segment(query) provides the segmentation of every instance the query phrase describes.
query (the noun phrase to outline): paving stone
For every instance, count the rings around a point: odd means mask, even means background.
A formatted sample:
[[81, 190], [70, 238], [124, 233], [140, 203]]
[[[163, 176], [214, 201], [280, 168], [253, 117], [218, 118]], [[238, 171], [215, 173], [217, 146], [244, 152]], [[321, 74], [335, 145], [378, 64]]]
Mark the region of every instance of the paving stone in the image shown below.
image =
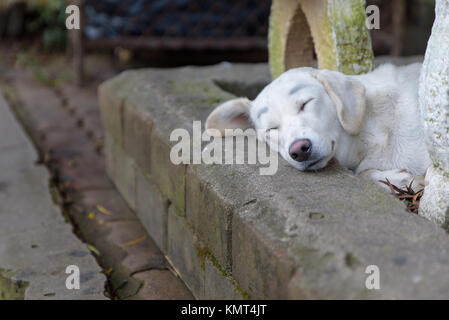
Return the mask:
[[45, 146], [45, 149], [52, 152], [57, 159], [64, 159], [62, 158], [73, 159], [74, 157], [78, 157], [87, 150], [93, 150], [91, 143], [87, 137], [81, 133], [79, 128], [75, 126], [62, 126], [60, 127], [45, 131], [45, 139], [43, 139], [40, 145]]
[[[124, 256], [119, 265], [120, 267], [112, 271], [111, 276], [111, 280], [115, 285], [118, 288], [116, 292], [121, 299], [134, 298], [157, 299], [154, 295], [147, 296], [146, 293], [141, 293], [140, 290], [146, 290], [147, 286], [154, 286], [148, 279], [144, 283], [137, 275], [148, 270], [156, 270], [167, 271], [170, 273], [161, 275], [162, 279], [156, 280], [154, 276], [150, 279], [157, 281], [165, 281], [165, 285], [169, 287], [172, 286], [179, 287], [179, 279], [168, 271], [167, 267], [167, 263], [164, 256], [154, 242], [148, 236], [145, 230], [138, 221], [114, 221], [107, 223], [111, 229], [107, 241], [108, 245], [113, 245], [123, 252]], [[126, 278], [126, 282], [122, 281]]]
[[[92, 240], [91, 244], [101, 253], [97, 258], [106, 270], [110, 270], [109, 275], [109, 279], [113, 287], [115, 296], [116, 295], [121, 299], [134, 299], [134, 296], [142, 289], [142, 281], [134, 277], [134, 273], [152, 269], [167, 269], [167, 263], [162, 253], [148, 235], [138, 220], [115, 221], [106, 221], [99, 225], [92, 221], [93, 227], [83, 226], [82, 230], [88, 232], [101, 232], [95, 237], [91, 234], [86, 234], [87, 238]], [[173, 274], [172, 281], [177, 281]]]
[[173, 274], [168, 270], [152, 270], [144, 272], [135, 275], [135, 277], [143, 282], [143, 286], [141, 290], [135, 298], [137, 299], [154, 300], [190, 300], [194, 299], [191, 293], [186, 288], [181, 279], [177, 278], [177, 282], [172, 280]]
[[98, 111], [99, 110], [94, 110], [87, 113], [81, 117], [85, 134], [92, 140], [100, 142], [104, 139], [104, 133], [103, 122]]
[[87, 190], [98, 189], [110, 189], [114, 187], [106, 172], [102, 158], [98, 155], [93, 153], [88, 153], [81, 156], [70, 159], [64, 158], [60, 163], [61, 176], [65, 182], [70, 184], [70, 188], [79, 192]]
[[[70, 299], [106, 299], [103, 293], [105, 278], [95, 260], [86, 247], [72, 232], [72, 226], [65, 222], [60, 209], [52, 201], [49, 190], [49, 174], [44, 167], [36, 164], [37, 153], [12, 114], [2, 96], [0, 94], [0, 147], [6, 143], [15, 142], [14, 147], [9, 147], [7, 154], [2, 155], [0, 162], [0, 180], [3, 186], [0, 196], [0, 270], [10, 270], [11, 275], [9, 281], [13, 283], [25, 283], [26, 287], [22, 298], [35, 300]], [[69, 290], [66, 286], [66, 268], [71, 265], [78, 266], [80, 273], [80, 290]], [[74, 256], [74, 252], [81, 253]]]
[[143, 269], [153, 267], [153, 268], [165, 266], [164, 256], [156, 245], [148, 235], [138, 220], [133, 220], [129, 221], [118, 221], [106, 222], [111, 228], [111, 232], [108, 236], [109, 243], [110, 243], [120, 248], [126, 253], [127, 257], [123, 261], [124, 266], [129, 269], [130, 273], [137, 272]]
[[[9, 73], [13, 84], [24, 83], [39, 94], [40, 101], [46, 101], [45, 99], [49, 94], [54, 103], [46, 104], [46, 111], [54, 116], [50, 123], [59, 125], [44, 126], [45, 139], [38, 139], [38, 145], [42, 152], [51, 151], [54, 160], [52, 164], [62, 180], [70, 183], [66, 185], [73, 202], [66, 211], [76, 223], [83, 238], [100, 252], [100, 256], [95, 257], [110, 277], [109, 282], [112, 286], [112, 292], [120, 298], [135, 299], [152, 299], [156, 297], [150, 289], [146, 297], [145, 287], [152, 287], [150, 280], [155, 281], [160, 285], [163, 281], [167, 287], [179, 289], [165, 292], [164, 299], [181, 297], [183, 283], [168, 270], [166, 259], [143, 228], [135, 215], [106, 176], [104, 159], [98, 152], [97, 147], [87, 133], [90, 127], [97, 126], [100, 130], [99, 117], [99, 107], [94, 107], [98, 101], [90, 91], [86, 94], [86, 90], [72, 87], [61, 94], [34, 82], [29, 78], [33, 75], [16, 71]], [[30, 132], [36, 132], [48, 118], [37, 109], [32, 107], [37, 94], [30, 98], [30, 94], [25, 102], [15, 106], [20, 113], [25, 109], [29, 118], [26, 124]], [[11, 153], [1, 159], [8, 166], [14, 164], [26, 168], [30, 166], [30, 161], [37, 161], [36, 152], [22, 157], [13, 157]], [[160, 275], [154, 274], [144, 281], [135, 277], [143, 270], [164, 270]], [[103, 291], [103, 287], [96, 290], [92, 287], [86, 287], [82, 294], [89, 297]], [[69, 255], [78, 259], [90, 253], [86, 250], [72, 250]], [[2, 146], [0, 138], [0, 147], [3, 151], [12, 150], [17, 147], [12, 138], [9, 144]], [[81, 117], [85, 123], [83, 127], [77, 126], [75, 121]], [[97, 205], [102, 205], [110, 214], [101, 213]], [[91, 277], [91, 272], [82, 273], [83, 280]], [[69, 112], [68, 106], [77, 106], [73, 113]], [[0, 188], [7, 188], [6, 182], [0, 181]], [[169, 297], [168, 292], [172, 292], [178, 296]], [[51, 293], [46, 299], [54, 297]], [[66, 101], [64, 95], [70, 95]], [[42, 284], [36, 281], [36, 287]], [[37, 206], [32, 210], [40, 210]], [[8, 127], [2, 126], [9, 131]], [[57, 271], [52, 269], [53, 274]]]
[[[32, 118], [36, 125], [35, 130], [38, 132], [45, 132], [51, 129], [61, 127], [67, 127], [70, 123], [73, 127], [74, 123], [74, 119], [66, 118], [66, 110], [63, 109], [58, 98], [51, 89], [41, 86], [29, 81], [19, 81], [14, 83], [15, 87], [20, 99], [23, 103], [23, 107]], [[60, 119], [66, 119], [62, 124]]]
[[[110, 189], [93, 189], [82, 191], [82, 199], [79, 200], [82, 204], [84, 210], [88, 213], [93, 213], [95, 220], [103, 221], [132, 220], [136, 220], [137, 218], [135, 214], [127, 205], [121, 196], [118, 196], [117, 191], [114, 187]], [[107, 210], [107, 214], [103, 213], [99, 210], [99, 205]]]
[[94, 112], [99, 116], [99, 108], [98, 103], [97, 94], [93, 88], [95, 88], [94, 86], [85, 88], [86, 87], [81, 88], [73, 84], [69, 83], [62, 83], [58, 88], [61, 96], [64, 100], [63, 102], [65, 103], [64, 107], [74, 107], [76, 115], [81, 116], [85, 116]]

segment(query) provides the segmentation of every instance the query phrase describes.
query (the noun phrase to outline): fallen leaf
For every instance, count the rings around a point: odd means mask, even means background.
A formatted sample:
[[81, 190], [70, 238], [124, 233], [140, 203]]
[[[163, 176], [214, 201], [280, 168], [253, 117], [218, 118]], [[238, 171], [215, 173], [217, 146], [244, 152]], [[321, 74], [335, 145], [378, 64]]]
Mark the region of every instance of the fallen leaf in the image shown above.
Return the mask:
[[107, 215], [112, 215], [112, 212], [100, 205], [97, 205], [97, 207], [98, 211], [99, 211], [104, 214]]
[[107, 276], [114, 270], [111, 268], [109, 269], [104, 271], [103, 273]]
[[386, 185], [390, 188], [392, 195], [401, 201], [406, 205], [409, 212], [414, 214], [418, 214], [419, 209], [420, 201], [424, 192], [423, 189], [416, 192], [412, 189], [413, 180], [408, 186], [405, 186], [405, 189], [401, 189], [394, 185], [387, 179], [384, 181], [379, 181]]
[[135, 240], [125, 243], [120, 246], [125, 247], [126, 247], [137, 244], [145, 240], [147, 237], [145, 234], [144, 236]]
[[100, 251], [92, 245], [88, 244], [87, 243], [87, 248], [98, 256], [100, 256]]

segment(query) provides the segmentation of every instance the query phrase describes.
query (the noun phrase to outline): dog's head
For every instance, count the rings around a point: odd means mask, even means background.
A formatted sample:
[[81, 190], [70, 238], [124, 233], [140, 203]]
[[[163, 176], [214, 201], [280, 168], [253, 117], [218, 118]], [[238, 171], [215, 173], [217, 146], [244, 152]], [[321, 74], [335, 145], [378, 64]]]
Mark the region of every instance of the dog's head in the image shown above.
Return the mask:
[[257, 130], [259, 139], [266, 141], [273, 148], [279, 151], [284, 158], [292, 165], [299, 170], [317, 170], [325, 167], [335, 154], [341, 134], [358, 135], [361, 129], [365, 112], [365, 87], [358, 81], [339, 72], [309, 68], [297, 68], [286, 72], [266, 87], [257, 97], [254, 101], [243, 98], [234, 99], [219, 106], [210, 114], [206, 122], [206, 129], [212, 134], [224, 134], [226, 129], [244, 129], [252, 127]]

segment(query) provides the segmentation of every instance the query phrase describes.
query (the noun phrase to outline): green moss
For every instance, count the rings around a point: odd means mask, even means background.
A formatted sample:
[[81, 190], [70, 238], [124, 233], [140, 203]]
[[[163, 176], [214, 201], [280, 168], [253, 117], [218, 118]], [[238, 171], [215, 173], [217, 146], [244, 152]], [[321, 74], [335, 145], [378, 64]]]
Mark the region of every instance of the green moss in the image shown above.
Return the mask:
[[197, 247], [197, 254], [200, 259], [201, 268], [204, 272], [205, 268], [205, 260], [210, 254], [211, 256], [209, 249], [206, 247]]
[[18, 280], [18, 281], [11, 280], [15, 273], [9, 270], [0, 269], [0, 300], [24, 300], [26, 288], [27, 289], [30, 283], [22, 281]]
[[58, 72], [50, 72], [44, 62], [40, 57], [27, 53], [22, 52], [17, 55], [16, 62], [17, 65], [27, 68], [32, 71], [34, 78], [43, 85], [51, 88], [55, 88], [59, 87], [63, 83], [69, 81], [73, 76], [71, 73], [71, 71], [63, 68]]
[[313, 220], [320, 220], [325, 218], [324, 214], [317, 212], [310, 212], [309, 214], [309, 218]]
[[279, 6], [279, 2], [284, 0], [274, 0], [271, 9], [271, 13], [269, 21], [269, 61], [272, 77], [275, 78], [284, 72], [284, 65], [283, 61], [284, 51], [284, 43], [282, 35], [282, 25], [276, 15], [276, 10], [280, 10], [277, 7]]
[[241, 295], [243, 299], [248, 300], [250, 299], [249, 295], [241, 288], [233, 277], [223, 268], [219, 262], [213, 255], [207, 247], [203, 247], [201, 248], [197, 247], [197, 255], [200, 257], [201, 267], [204, 272], [205, 268], [205, 260], [208, 259], [212, 264], [222, 275], [225, 278], [231, 282], [235, 290]]
[[351, 0], [343, 5], [338, 1], [333, 5], [329, 6], [329, 15], [332, 22], [334, 36], [335, 34], [337, 63], [338, 70], [346, 74], [360, 74], [370, 72], [374, 65], [374, 56], [372, 50], [370, 34], [366, 27], [365, 0]]
[[444, 221], [442, 225], [443, 229], [445, 229], [449, 234], [449, 207], [448, 207], [445, 212], [444, 219]]
[[[364, 0], [335, 0], [329, 1], [328, 8], [328, 18], [322, 19], [320, 26], [316, 26], [312, 31], [314, 35], [315, 46], [318, 50], [317, 55], [320, 68], [340, 71], [347, 74], [359, 74], [371, 71], [374, 65], [374, 57], [371, 46], [371, 41], [369, 32], [365, 24], [366, 20], [365, 7], [366, 4]], [[284, 0], [273, 1], [270, 19], [269, 40], [270, 66], [272, 74], [274, 78], [278, 76], [285, 71], [285, 52], [286, 48], [285, 29], [287, 27], [285, 22], [289, 17], [288, 10], [282, 10], [285, 5]]]
[[326, 36], [323, 36], [319, 39], [314, 39], [315, 43], [319, 40], [322, 42], [314, 45], [320, 49], [317, 53], [316, 51], [318, 62], [318, 67], [321, 69], [338, 70], [338, 60], [337, 53], [336, 42], [334, 38], [332, 24], [329, 18], [322, 20], [322, 24], [319, 29], [323, 35], [325, 29]]
[[239, 286], [233, 278], [231, 278], [232, 284], [233, 284], [236, 291], [241, 294], [241, 295], [244, 300], [251, 300], [250, 296]]
[[203, 107], [212, 108], [221, 103], [229, 99], [229, 96], [219, 89], [212, 84], [210, 80], [195, 80], [180, 82], [169, 80], [167, 83], [169, 87], [171, 92], [179, 96], [180, 99], [188, 99], [191, 105], [195, 107]]
[[360, 261], [351, 253], [347, 253], [345, 257], [345, 262], [348, 267], [352, 269], [354, 269], [361, 265]]

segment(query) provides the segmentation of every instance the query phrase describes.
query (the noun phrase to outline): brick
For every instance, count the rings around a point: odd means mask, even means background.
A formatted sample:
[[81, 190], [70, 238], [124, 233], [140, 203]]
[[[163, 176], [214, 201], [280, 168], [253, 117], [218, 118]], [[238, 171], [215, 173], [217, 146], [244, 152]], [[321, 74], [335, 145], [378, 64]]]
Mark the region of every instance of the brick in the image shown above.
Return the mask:
[[104, 137], [104, 131], [103, 124], [102, 120], [98, 111], [92, 111], [92, 112], [85, 114], [82, 119], [83, 123], [83, 128], [85, 132], [85, 135], [94, 140], [102, 140]]
[[163, 197], [151, 181], [139, 170], [137, 170], [137, 183], [136, 188], [137, 200], [137, 215], [144, 226], [155, 242], [162, 251], [166, 253], [167, 247], [167, 221], [168, 207], [169, 203], [167, 199]]
[[171, 147], [163, 141], [168, 140], [168, 137], [164, 138], [155, 130], [153, 129], [151, 141], [151, 177], [160, 190], [173, 204], [181, 214], [185, 214], [185, 175], [186, 165], [181, 164], [179, 165], [174, 165], [170, 159], [170, 153]]
[[131, 103], [125, 103], [123, 118], [124, 130], [124, 135], [123, 139], [125, 151], [133, 158], [139, 167], [143, 169], [147, 175], [151, 173], [150, 165], [151, 133], [153, 124], [148, 115], [140, 111]]
[[117, 295], [122, 299], [129, 298], [137, 294], [142, 282], [132, 277], [132, 274], [146, 269], [150, 267], [160, 266], [162, 261], [163, 256], [160, 251], [148, 235], [138, 220], [132, 220], [130, 221], [113, 221], [105, 222], [100, 229], [108, 230], [106, 236], [97, 240], [94, 244], [101, 254], [98, 258], [102, 264], [106, 269], [112, 268], [110, 276], [111, 283], [117, 291]]
[[149, 300], [170, 299], [193, 299], [191, 294], [180, 279], [168, 269], [168, 264], [163, 254], [151, 238], [147, 236], [146, 232], [142, 226], [138, 221], [118, 221], [109, 223], [111, 231], [108, 237], [108, 243], [118, 248], [124, 253], [125, 257], [119, 264], [120, 268], [115, 270], [114, 280], [116, 285], [120, 285], [119, 279], [128, 278], [128, 282], [122, 289], [118, 290], [119, 296], [123, 299], [145, 299]]
[[202, 297], [204, 290], [204, 257], [202, 247], [197, 239], [192, 232], [187, 226], [185, 218], [176, 213], [176, 209], [174, 206], [170, 206], [168, 212], [168, 250], [167, 255], [171, 263], [180, 275], [189, 288], [196, 297]]
[[75, 114], [78, 116], [84, 116], [93, 112], [95, 112], [100, 115], [97, 96], [97, 92], [93, 88], [95, 87], [85, 87], [81, 88], [73, 84], [68, 83], [64, 83], [58, 87], [59, 91], [61, 92], [61, 96], [65, 99], [65, 107], [74, 108]]
[[[62, 180], [66, 183], [73, 189], [77, 191], [83, 191], [95, 189], [112, 189], [113, 185], [111, 181], [108, 177], [103, 162], [103, 158], [91, 151], [92, 152], [87, 152], [71, 159], [67, 157], [59, 158], [60, 173]], [[53, 156], [60, 156], [62, 150], [52, 153]]]
[[106, 144], [106, 148], [105, 152], [106, 156], [106, 166], [108, 175], [112, 179], [125, 200], [131, 208], [132, 210], [136, 211], [136, 190], [135, 186], [136, 178], [136, 167], [132, 159], [125, 153], [123, 149], [119, 146], [107, 135], [105, 138]]
[[[80, 200], [85, 210], [86, 214], [93, 213], [94, 215], [94, 220], [100, 222], [123, 220], [136, 220], [137, 216], [131, 210], [115, 188], [109, 189], [90, 189], [82, 192], [82, 197]], [[110, 215], [101, 213], [98, 209], [99, 204], [110, 212]]]
[[233, 208], [228, 204], [217, 196], [210, 186], [200, 180], [199, 176], [189, 168], [187, 169], [186, 206], [186, 214], [188, 222], [191, 224], [201, 240], [219, 262], [227, 271], [231, 271], [232, 265], [231, 253], [232, 245], [231, 226], [232, 222]]
[[[47, 150], [52, 150], [53, 155], [59, 159], [63, 158], [72, 159], [80, 156], [85, 152], [93, 150], [91, 142], [80, 130], [80, 128], [68, 126], [70, 127], [58, 128], [54, 128], [45, 131], [45, 138], [41, 142], [42, 146]], [[58, 121], [63, 121], [66, 119], [62, 118]]]
[[44, 134], [50, 130], [57, 128], [76, 128], [74, 119], [70, 118], [61, 105], [61, 101], [50, 88], [44, 87], [28, 81], [20, 81], [15, 84], [18, 96], [27, 115], [33, 123], [33, 131], [40, 134]]
[[139, 292], [133, 299], [152, 300], [190, 300], [194, 299], [192, 295], [182, 282], [182, 280], [177, 277], [169, 270], [152, 270], [140, 273], [133, 276], [137, 279], [143, 282], [142, 288]]

